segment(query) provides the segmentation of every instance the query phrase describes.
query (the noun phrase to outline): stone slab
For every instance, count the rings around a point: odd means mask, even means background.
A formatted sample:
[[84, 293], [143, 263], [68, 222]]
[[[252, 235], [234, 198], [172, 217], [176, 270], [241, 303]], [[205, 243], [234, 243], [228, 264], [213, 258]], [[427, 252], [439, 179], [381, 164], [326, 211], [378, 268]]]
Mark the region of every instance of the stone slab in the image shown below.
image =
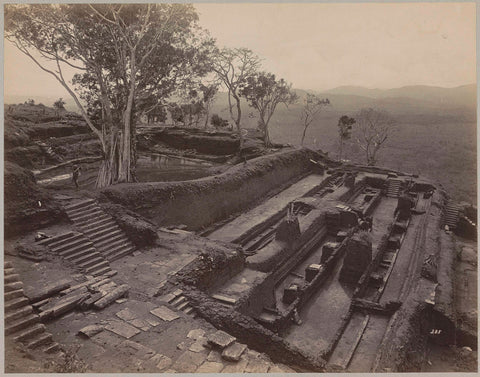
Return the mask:
[[195, 372], [198, 367], [205, 361], [207, 355], [203, 353], [196, 353], [188, 350], [182, 354], [176, 361], [173, 365], [172, 368], [176, 370], [181, 373], [191, 373]]
[[248, 364], [248, 360], [244, 359], [242, 359], [238, 362], [234, 363], [228, 363], [222, 371], [222, 373], [244, 373], [246, 368]]
[[160, 354], [156, 354], [156, 355], [152, 357], [152, 360], [156, 362], [156, 367], [161, 371], [162, 371], [168, 368], [172, 365], [173, 362], [172, 359], [164, 355]]
[[267, 362], [264, 360], [260, 358], [253, 358], [255, 359], [250, 359], [246, 368], [245, 369], [245, 373], [267, 373], [271, 365]]
[[128, 308], [126, 308], [116, 313], [116, 316], [121, 319], [126, 321], [130, 321], [135, 319], [137, 318], [137, 314], [133, 312]]
[[229, 361], [238, 361], [243, 353], [247, 348], [247, 346], [243, 344], [235, 342], [234, 342], [223, 350], [222, 354], [222, 358]]
[[118, 335], [128, 339], [140, 333], [140, 330], [122, 321], [110, 321], [104, 328]]
[[179, 318], [181, 317], [176, 313], [165, 306], [161, 306], [157, 308], [150, 311], [150, 313], [151, 313], [156, 316], [165, 321], [169, 322]]
[[146, 317], [145, 319], [150, 326], [154, 327], [158, 326], [161, 322], [160, 323], [157, 319], [153, 318], [150, 318], [150, 316]]
[[104, 330], [103, 326], [97, 325], [88, 325], [79, 330], [78, 333], [87, 337], [90, 338], [95, 335], [99, 333]]
[[205, 333], [206, 332], [202, 329], [194, 329], [190, 331], [189, 332], [187, 335], [188, 338], [192, 339], [197, 340], [200, 338], [204, 337]]
[[296, 371], [287, 366], [283, 364], [275, 364], [269, 368], [269, 373], [297, 373]]
[[218, 362], [222, 362], [222, 358], [220, 353], [218, 351], [214, 350], [211, 350], [207, 357], [207, 361]]
[[147, 321], [142, 319], [137, 318], [126, 322], [144, 331], [148, 331], [150, 328], [151, 327]]
[[124, 339], [113, 333], [106, 331], [102, 331], [91, 338], [92, 341], [103, 347], [107, 348], [116, 346], [120, 344]]
[[156, 351], [139, 343], [133, 341], [127, 340], [126, 340], [120, 344], [118, 348], [122, 350], [122, 348], [127, 351], [131, 354], [135, 355], [135, 357], [145, 360], [152, 358], [156, 353]]
[[204, 338], [200, 338], [192, 344], [189, 348], [190, 351], [195, 352], [202, 352], [206, 351], [205, 344], [206, 346], [206, 339]]
[[220, 373], [224, 367], [222, 363], [206, 361], [194, 372], [197, 373]]
[[210, 334], [207, 338], [208, 340], [208, 344], [212, 346], [213, 347], [217, 347], [222, 349], [228, 346], [233, 343], [236, 339], [236, 338], [221, 330], [219, 330], [214, 333]]

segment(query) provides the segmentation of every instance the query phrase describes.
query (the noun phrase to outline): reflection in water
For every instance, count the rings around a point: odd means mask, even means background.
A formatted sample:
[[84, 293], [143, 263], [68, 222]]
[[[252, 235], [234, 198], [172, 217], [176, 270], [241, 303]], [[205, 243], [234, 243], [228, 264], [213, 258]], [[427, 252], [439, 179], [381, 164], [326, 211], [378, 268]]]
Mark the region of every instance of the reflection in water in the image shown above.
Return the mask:
[[[197, 159], [157, 154], [143, 154], [138, 156], [136, 168], [136, 175], [139, 182], [179, 181], [192, 180], [211, 175], [210, 168], [219, 164], [217, 164]], [[63, 166], [56, 169], [36, 175], [37, 183], [46, 186], [70, 187], [72, 185], [71, 180], [71, 168], [68, 166]], [[79, 180], [80, 185], [82, 189], [94, 189], [100, 163], [101, 162], [97, 161], [92, 163], [82, 163], [82, 173]]]
[[182, 157], [180, 156], [170, 156], [158, 154], [143, 154], [138, 157], [136, 171], [138, 180], [142, 182], [175, 181], [192, 180], [210, 175], [209, 168], [215, 165], [213, 163], [196, 159]]
[[139, 156], [137, 162], [138, 166], [150, 166], [163, 168], [168, 167], [188, 166], [193, 167], [209, 167], [214, 165], [209, 162], [205, 161], [182, 157], [183, 156], [170, 156], [158, 154], [147, 154]]

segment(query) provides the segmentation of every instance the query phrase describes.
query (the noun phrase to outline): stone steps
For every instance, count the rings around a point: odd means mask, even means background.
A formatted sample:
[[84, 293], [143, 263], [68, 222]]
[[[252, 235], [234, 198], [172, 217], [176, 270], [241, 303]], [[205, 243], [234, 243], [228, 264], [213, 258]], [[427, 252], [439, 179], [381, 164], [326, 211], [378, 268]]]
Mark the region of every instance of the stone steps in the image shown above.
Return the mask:
[[91, 240], [81, 233], [77, 233], [68, 237], [61, 235], [53, 237], [53, 241], [50, 242], [49, 247], [51, 251], [58, 254], [67, 261], [72, 263], [82, 270], [84, 273], [95, 276], [105, 273], [113, 272], [110, 267], [108, 261], [95, 247]]
[[89, 199], [65, 207], [68, 216], [81, 232], [89, 239], [100, 254], [109, 261], [113, 261], [131, 253], [135, 250], [134, 246], [122, 230], [110, 215], [106, 214], [103, 210], [94, 200]]
[[457, 226], [459, 219], [459, 207], [453, 203], [449, 202], [445, 208], [444, 215], [444, 223], [451, 229], [455, 229]]
[[164, 295], [164, 300], [166, 300], [175, 310], [184, 312], [185, 314], [192, 315], [194, 319], [196, 316], [194, 312], [194, 309], [189, 303], [185, 296], [184, 297], [181, 290], [177, 290], [165, 296]]
[[396, 179], [389, 179], [388, 182], [387, 194], [385, 195], [388, 197], [398, 197], [400, 192], [401, 182], [400, 180]]
[[[34, 313], [33, 308], [29, 303], [29, 299], [24, 295], [23, 284], [17, 282], [8, 284], [20, 289], [15, 289], [5, 290], [4, 296], [5, 304], [5, 336], [13, 336], [13, 340], [23, 344], [29, 349], [41, 349], [44, 353], [47, 348], [51, 354], [60, 350], [59, 344], [53, 341], [52, 334], [46, 331], [45, 325], [41, 324], [38, 315]], [[4, 263], [4, 269], [13, 269], [11, 263]]]

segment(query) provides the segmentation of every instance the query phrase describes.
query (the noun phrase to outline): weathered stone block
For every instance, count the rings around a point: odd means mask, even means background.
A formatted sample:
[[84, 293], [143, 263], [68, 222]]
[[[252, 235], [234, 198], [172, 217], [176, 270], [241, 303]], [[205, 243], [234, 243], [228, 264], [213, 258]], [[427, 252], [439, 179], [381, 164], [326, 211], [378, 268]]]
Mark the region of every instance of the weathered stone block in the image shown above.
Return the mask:
[[214, 333], [209, 335], [208, 335], [207, 339], [209, 345], [215, 348], [219, 348], [223, 349], [233, 343], [236, 339], [236, 338], [223, 331], [219, 330]]
[[225, 348], [222, 353], [222, 358], [229, 361], [238, 361], [245, 350], [246, 350], [247, 346], [243, 344], [235, 342], [234, 343]]
[[334, 251], [339, 245], [339, 243], [337, 242], [328, 242], [324, 244], [322, 248], [322, 253], [320, 262], [323, 263], [331, 256]]
[[357, 283], [360, 278], [372, 260], [372, 243], [370, 234], [366, 232], [360, 232], [351, 237], [348, 241], [346, 246], [347, 248], [339, 278], [341, 281], [349, 283]]
[[319, 264], [310, 264], [305, 270], [305, 279], [307, 282], [311, 282], [320, 271], [321, 269], [321, 265]]

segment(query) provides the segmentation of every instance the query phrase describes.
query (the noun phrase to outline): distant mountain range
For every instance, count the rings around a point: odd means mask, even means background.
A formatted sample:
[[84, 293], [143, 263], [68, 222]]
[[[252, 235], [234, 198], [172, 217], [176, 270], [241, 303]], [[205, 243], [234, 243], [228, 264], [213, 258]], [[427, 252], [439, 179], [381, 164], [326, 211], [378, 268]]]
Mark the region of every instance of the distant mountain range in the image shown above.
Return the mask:
[[447, 88], [421, 85], [413, 86], [408, 86], [384, 90], [380, 89], [372, 89], [356, 86], [342, 86], [325, 91], [321, 94], [330, 95], [337, 95], [360, 96], [380, 100], [384, 100], [388, 103], [388, 99], [397, 98], [406, 98], [416, 100], [422, 102], [427, 102], [433, 105], [439, 105], [449, 107], [476, 107], [476, 84], [470, 84], [451, 88]]
[[[476, 91], [476, 83], [452, 88], [419, 85], [388, 89], [373, 89], [357, 86], [341, 86], [325, 91], [318, 92], [295, 89], [300, 98], [304, 97], [308, 91], [330, 100], [331, 104], [324, 112], [324, 116], [335, 116], [341, 113], [352, 114], [365, 107], [381, 108], [397, 116], [410, 117], [408, 116], [460, 117], [465, 120], [472, 121], [476, 120], [476, 108], [477, 104]], [[50, 107], [59, 97], [45, 96], [6, 96], [3, 102], [7, 104], [22, 103], [32, 97], [37, 104], [42, 103]], [[218, 113], [226, 119], [228, 115], [228, 107], [227, 94], [220, 92], [217, 96], [211, 113]], [[282, 106], [277, 109], [278, 115], [288, 112], [299, 113], [302, 107], [301, 100], [296, 104], [290, 106], [288, 111]], [[64, 96], [67, 110], [78, 111], [72, 99]], [[255, 113], [253, 109], [249, 108], [245, 103], [242, 105], [244, 114]], [[246, 122], [249, 127], [251, 122], [246, 118]]]

